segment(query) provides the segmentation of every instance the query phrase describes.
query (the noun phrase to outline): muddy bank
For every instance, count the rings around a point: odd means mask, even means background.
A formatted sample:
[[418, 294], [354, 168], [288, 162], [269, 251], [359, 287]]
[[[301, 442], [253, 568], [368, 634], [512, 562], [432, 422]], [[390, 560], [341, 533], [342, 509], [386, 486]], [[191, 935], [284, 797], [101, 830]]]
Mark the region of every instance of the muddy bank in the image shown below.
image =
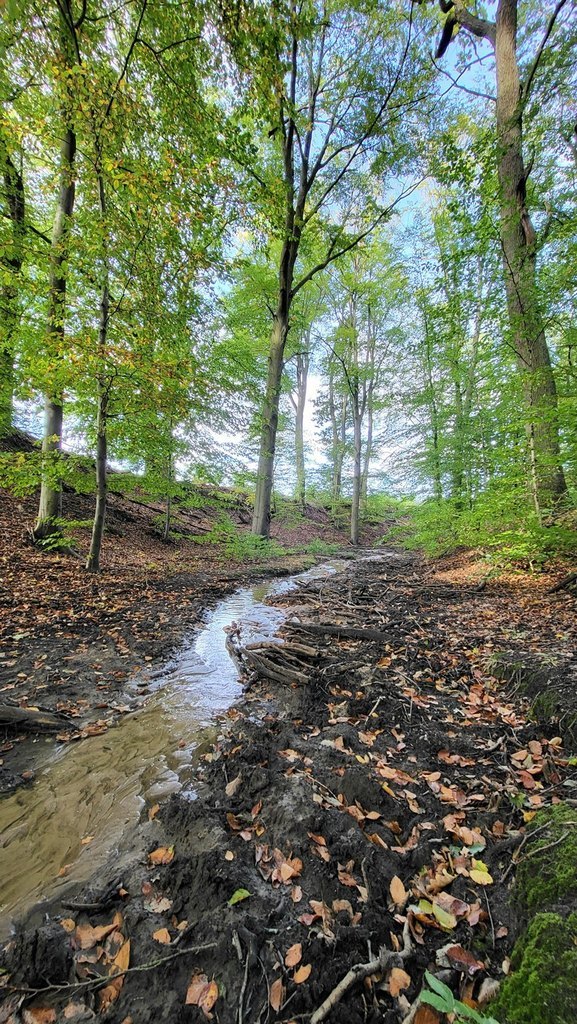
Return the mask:
[[124, 842], [116, 858], [65, 907], [52, 905], [47, 923], [40, 914], [19, 931], [6, 950], [6, 1005], [15, 1023], [35, 1007], [37, 1020], [87, 1020], [99, 1016], [116, 1024], [216, 1019], [222, 1024], [310, 1020], [352, 967], [382, 959], [337, 998], [326, 1018], [337, 1024], [384, 1021], [394, 1024], [409, 1018], [427, 967], [475, 1006], [502, 976], [520, 922], [509, 898], [517, 857], [521, 863], [525, 832], [535, 813], [565, 797], [576, 775], [557, 736], [527, 720], [523, 700], [509, 701], [485, 667], [492, 622], [503, 612], [499, 591], [431, 577], [431, 569], [410, 557], [354, 565], [347, 576], [310, 584], [279, 600], [288, 617], [278, 651], [263, 645], [238, 650], [246, 670], [247, 694], [223, 723], [221, 738], [202, 760], [193, 788], [144, 813], [141, 827]]

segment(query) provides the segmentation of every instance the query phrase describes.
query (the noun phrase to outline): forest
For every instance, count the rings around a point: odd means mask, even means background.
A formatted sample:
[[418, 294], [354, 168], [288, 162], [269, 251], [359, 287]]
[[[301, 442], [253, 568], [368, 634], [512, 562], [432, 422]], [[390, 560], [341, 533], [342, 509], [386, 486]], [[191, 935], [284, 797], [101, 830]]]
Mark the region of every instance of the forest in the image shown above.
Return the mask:
[[0, 0], [0, 638], [0, 1021], [16, 1024], [104, 1019], [115, 1024], [215, 1020], [220, 1024], [467, 1024], [573, 1024], [577, 1018], [577, 855], [573, 790], [577, 783], [577, 325], [577, 3], [571, 0]]

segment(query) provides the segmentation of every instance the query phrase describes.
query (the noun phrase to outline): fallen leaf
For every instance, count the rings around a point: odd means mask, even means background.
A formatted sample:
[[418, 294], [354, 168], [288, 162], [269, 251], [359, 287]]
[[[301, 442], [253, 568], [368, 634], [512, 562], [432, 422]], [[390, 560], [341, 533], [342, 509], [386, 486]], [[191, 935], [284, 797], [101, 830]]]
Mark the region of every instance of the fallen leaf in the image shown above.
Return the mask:
[[156, 817], [160, 809], [160, 804], [156, 803], [149, 809], [148, 814], [148, 818], [151, 822]]
[[242, 778], [240, 773], [236, 778], [232, 780], [227, 784], [225, 788], [225, 792], [228, 797], [233, 797], [240, 787], [242, 783]]
[[56, 1013], [53, 1008], [33, 1007], [29, 1007], [24, 1010], [22, 1016], [23, 1024], [54, 1024], [56, 1021]]
[[408, 894], [402, 881], [396, 874], [391, 880], [389, 889], [391, 897], [395, 906], [402, 908], [405, 904], [408, 898]]
[[277, 978], [270, 987], [269, 1000], [271, 1008], [277, 1012], [279, 1011], [284, 1001], [285, 995], [285, 990], [283, 985], [282, 978]]
[[296, 943], [289, 948], [286, 953], [284, 962], [287, 967], [293, 967], [300, 963], [302, 956], [302, 943]]
[[472, 880], [482, 885], [488, 885], [493, 883], [493, 879], [488, 870], [487, 866], [482, 861], [473, 859], [472, 862], [472, 868], [469, 873]]
[[393, 967], [390, 972], [388, 982], [390, 995], [395, 999], [400, 993], [400, 992], [409, 987], [411, 983], [411, 978], [409, 974], [400, 968]]
[[245, 888], [240, 888], [236, 890], [228, 901], [228, 906], [233, 906], [238, 903], [250, 897], [251, 893]]
[[234, 860], [235, 855], [232, 851], [228, 850], [224, 853], [225, 860], [230, 861]]
[[160, 847], [151, 853], [150, 853], [148, 858], [150, 863], [154, 865], [167, 865], [174, 859], [174, 846], [169, 847]]
[[81, 845], [87, 845], [91, 843], [94, 840], [95, 836], [93, 835], [88, 835], [81, 839]]
[[61, 919], [60, 924], [66, 932], [71, 933], [75, 930], [76, 926], [76, 922], [72, 919]]
[[307, 980], [311, 974], [312, 968], [312, 964], [307, 964], [302, 966], [293, 974], [293, 981], [297, 984], [301, 984]]
[[162, 944], [166, 945], [171, 943], [171, 937], [169, 932], [167, 928], [161, 928], [154, 932], [152, 936], [154, 940]]
[[192, 978], [186, 994], [185, 1005], [197, 1005], [203, 1012], [207, 1019], [212, 1019], [212, 1015], [211, 1011], [217, 1001], [219, 994], [218, 985], [214, 979], [209, 982], [206, 974], [195, 974]]
[[91, 949], [104, 938], [116, 930], [116, 923], [107, 925], [94, 927], [89, 924], [77, 925], [75, 932], [75, 940], [80, 949], [85, 950]]

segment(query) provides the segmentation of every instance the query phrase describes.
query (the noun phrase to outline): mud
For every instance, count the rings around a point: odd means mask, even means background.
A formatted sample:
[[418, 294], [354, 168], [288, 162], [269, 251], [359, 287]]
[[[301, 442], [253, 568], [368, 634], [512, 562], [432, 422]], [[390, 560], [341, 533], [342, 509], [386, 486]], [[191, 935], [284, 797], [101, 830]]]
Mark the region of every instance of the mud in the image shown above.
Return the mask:
[[[150, 821], [145, 810], [140, 827], [127, 836], [106, 868], [74, 895], [74, 906], [44, 905], [20, 927], [4, 952], [5, 1020], [20, 1021], [25, 1008], [45, 1020], [101, 1018], [114, 1024], [215, 1020], [223, 1024], [308, 1020], [352, 966], [372, 960], [382, 948], [394, 952], [409, 943], [401, 962], [405, 975], [400, 993], [393, 985], [391, 971], [376, 972], [343, 995], [330, 1012], [330, 1024], [401, 1024], [420, 992], [426, 967], [476, 1004], [483, 979], [500, 980], [518, 927], [509, 894], [527, 823], [536, 808], [559, 800], [576, 775], [553, 730], [527, 721], [528, 704], [508, 696], [488, 670], [480, 648], [464, 644], [455, 623], [465, 601], [478, 617], [494, 618], [499, 594], [448, 584], [430, 584], [430, 569], [409, 556], [351, 566], [348, 576], [311, 584], [277, 600], [291, 620], [281, 630], [285, 644], [307, 646], [313, 652], [302, 658], [309, 683], [282, 684], [246, 673], [246, 697], [223, 718], [220, 737], [200, 762], [193, 789], [171, 796]], [[336, 638], [306, 632], [306, 623], [378, 628], [388, 641]], [[105, 1000], [102, 991], [119, 943], [124, 950], [129, 939], [129, 971]], [[116, 947], [105, 937], [86, 949], [86, 925], [115, 927]], [[206, 1009], [185, 1002], [198, 1002], [199, 976], [205, 977]], [[299, 964], [287, 966], [287, 952], [300, 945]]]

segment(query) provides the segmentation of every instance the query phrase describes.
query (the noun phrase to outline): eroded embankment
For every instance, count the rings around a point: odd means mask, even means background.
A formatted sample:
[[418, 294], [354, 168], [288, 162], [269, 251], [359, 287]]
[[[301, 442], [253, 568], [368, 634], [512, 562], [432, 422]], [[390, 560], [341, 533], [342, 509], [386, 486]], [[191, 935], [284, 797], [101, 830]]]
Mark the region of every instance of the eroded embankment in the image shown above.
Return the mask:
[[[463, 641], [463, 618], [473, 616], [478, 631], [485, 606], [493, 619], [499, 607], [499, 592], [430, 582], [427, 567], [399, 557], [355, 565], [349, 575], [306, 586], [281, 600], [289, 616], [280, 649], [260, 645], [238, 652], [255, 676], [244, 701], [229, 713], [224, 738], [205, 757], [194, 800], [178, 793], [147, 821], [72, 907], [54, 907], [49, 922], [22, 930], [7, 950], [6, 1004], [17, 1022], [20, 1006], [37, 1007], [35, 1020], [86, 1020], [99, 1016], [116, 1024], [216, 1019], [222, 1024], [329, 1019], [334, 1024], [443, 1020], [435, 1011], [416, 1008], [426, 968], [476, 1006], [506, 973], [514, 938], [532, 911], [510, 900], [516, 864], [531, 865], [526, 830], [539, 820], [534, 814], [568, 795], [575, 773], [559, 738], [526, 721], [522, 702], [511, 703], [487, 670], [479, 643]], [[539, 1021], [566, 1024], [575, 1019], [575, 973], [554, 978], [565, 994], [560, 1010], [541, 998]], [[518, 995], [503, 1010], [515, 1024], [525, 1024]], [[572, 923], [559, 906], [557, 930], [571, 934]], [[353, 967], [362, 964], [350, 987], [337, 987]], [[542, 846], [557, 842], [543, 820]], [[561, 836], [570, 835], [572, 818], [565, 817]]]

